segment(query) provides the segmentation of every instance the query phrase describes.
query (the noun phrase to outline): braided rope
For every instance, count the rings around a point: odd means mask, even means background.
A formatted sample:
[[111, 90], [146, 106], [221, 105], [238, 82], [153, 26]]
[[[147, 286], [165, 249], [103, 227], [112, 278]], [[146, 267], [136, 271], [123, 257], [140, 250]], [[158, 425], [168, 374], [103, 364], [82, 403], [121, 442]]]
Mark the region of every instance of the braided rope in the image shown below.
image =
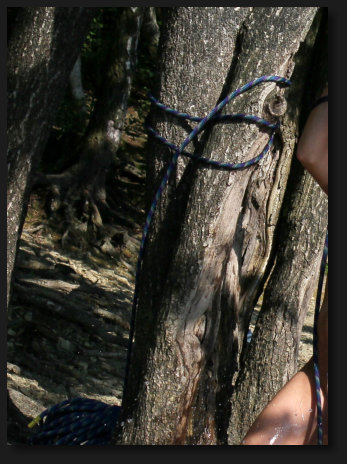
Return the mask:
[[[278, 127], [278, 123], [272, 123], [264, 119], [254, 115], [248, 115], [244, 113], [234, 113], [230, 114], [217, 114], [212, 118], [215, 120], [221, 121], [235, 119], [240, 119], [249, 120], [255, 122], [273, 129], [275, 129]], [[197, 122], [201, 122], [203, 118], [197, 116], [193, 116], [187, 113], [180, 112], [160, 102], [151, 94], [149, 94], [149, 99], [159, 108], [163, 110], [168, 113], [180, 118]]]
[[314, 318], [313, 339], [313, 349], [314, 369], [315, 385], [316, 391], [317, 413], [317, 439], [318, 445], [323, 445], [323, 423], [322, 412], [321, 389], [320, 376], [318, 364], [318, 358], [319, 354], [318, 345], [318, 321], [323, 284], [326, 265], [328, 253], [328, 232], [327, 230], [325, 241], [320, 268], [320, 273], [319, 277], [316, 301]]
[[[145, 221], [136, 268], [135, 285], [132, 309], [124, 386], [124, 397], [128, 383], [130, 362], [133, 342], [139, 285], [144, 249], [149, 230], [156, 207], [180, 156], [184, 155], [215, 167], [227, 169], [242, 169], [259, 162], [269, 150], [273, 144], [275, 133], [279, 126], [278, 122], [274, 124], [256, 116], [237, 113], [226, 115], [219, 115], [220, 110], [235, 97], [255, 86], [263, 82], [275, 82], [288, 85], [292, 84], [288, 79], [277, 76], [262, 76], [237, 89], [220, 102], [208, 115], [202, 118], [177, 111], [159, 102], [151, 95], [150, 100], [160, 108], [175, 116], [197, 122], [197, 125], [179, 147], [169, 142], [158, 134], [154, 129], [148, 128], [153, 135], [175, 151], [153, 200]], [[35, 424], [40, 424], [39, 432], [31, 439], [31, 444], [62, 445], [106, 445], [110, 443], [112, 430], [114, 429], [119, 417], [121, 408], [117, 406], [111, 406], [96, 400], [81, 398], [63, 401], [44, 411], [28, 425], [31, 429]], [[218, 121], [224, 121], [234, 119], [242, 119], [262, 125], [272, 129], [268, 142], [260, 154], [244, 163], [229, 163], [221, 162], [186, 152], [185, 147], [203, 130], [207, 123], [213, 120]], [[320, 386], [318, 365], [315, 361], [315, 373], [317, 389], [317, 404], [319, 420], [318, 425], [320, 442], [321, 415]], [[319, 303], [317, 305], [319, 312]]]
[[[268, 142], [260, 154], [246, 162], [240, 163], [233, 163], [221, 162], [208, 158], [195, 154], [184, 151], [183, 150], [181, 154], [192, 159], [194, 159], [206, 164], [216, 167], [220, 169], [234, 170], [238, 170], [246, 168], [250, 166], [259, 162], [265, 155], [269, 150], [273, 144], [274, 137], [275, 135], [275, 131], [273, 131]], [[168, 141], [163, 137], [158, 134], [154, 129], [149, 126], [147, 126], [148, 131], [156, 138], [161, 141], [170, 148], [176, 151], [180, 148]], [[278, 128], [279, 124], [274, 127]]]

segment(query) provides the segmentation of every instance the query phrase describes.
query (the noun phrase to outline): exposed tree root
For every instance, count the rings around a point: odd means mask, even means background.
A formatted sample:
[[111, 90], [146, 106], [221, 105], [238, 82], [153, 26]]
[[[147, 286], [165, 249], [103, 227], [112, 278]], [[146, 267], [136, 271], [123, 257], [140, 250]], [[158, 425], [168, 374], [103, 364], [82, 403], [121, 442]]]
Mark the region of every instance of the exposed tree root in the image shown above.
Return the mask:
[[[41, 173], [36, 176], [35, 185], [43, 188], [46, 192], [45, 211], [50, 222], [61, 236], [61, 243], [64, 248], [72, 247], [84, 250], [94, 247], [103, 253], [116, 258], [119, 254], [120, 250], [126, 239], [124, 227], [132, 229], [137, 225], [129, 218], [129, 211], [131, 216], [140, 219], [143, 214], [139, 205], [133, 205], [127, 191], [138, 187], [144, 180], [140, 172], [134, 166], [127, 164], [120, 173], [115, 173], [107, 178], [105, 173], [99, 169], [98, 175], [93, 177], [94, 172], [90, 168], [87, 178], [85, 164], [80, 162], [61, 174], [45, 174]], [[123, 178], [118, 185], [118, 175], [123, 175]], [[119, 199], [120, 194], [122, 198], [121, 206]]]

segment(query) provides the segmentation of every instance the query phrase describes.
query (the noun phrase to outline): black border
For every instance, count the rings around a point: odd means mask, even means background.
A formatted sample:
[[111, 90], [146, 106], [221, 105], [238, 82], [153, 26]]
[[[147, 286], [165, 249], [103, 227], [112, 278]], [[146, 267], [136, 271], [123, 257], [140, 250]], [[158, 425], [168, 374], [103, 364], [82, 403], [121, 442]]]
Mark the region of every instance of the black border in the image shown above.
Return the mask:
[[[329, 63], [330, 77], [330, 126], [331, 175], [329, 212], [330, 258], [330, 291], [331, 301], [330, 342], [331, 388], [333, 392], [330, 396], [330, 422], [329, 445], [322, 447], [303, 447], [292, 446], [284, 448], [252, 447], [212, 447], [206, 446], [190, 447], [159, 446], [149, 447], [96, 447], [76, 448], [58, 447], [53, 450], [49, 447], [6, 446], [6, 295], [6, 267], [2, 265], [3, 304], [1, 313], [0, 330], [5, 332], [0, 338], [1, 374], [1, 390], [0, 455], [7, 463], [18, 462], [27, 464], [54, 461], [61, 463], [62, 458], [68, 463], [80, 458], [84, 464], [94, 463], [100, 457], [105, 464], [107, 455], [112, 460], [125, 458], [129, 462], [137, 462], [149, 458], [153, 462], [162, 462], [163, 458], [168, 459], [196, 458], [208, 462], [217, 458], [219, 462], [232, 459], [237, 455], [248, 461], [264, 458], [278, 461], [278, 457], [291, 460], [300, 454], [305, 460], [314, 457], [319, 462], [331, 457], [338, 459], [344, 450], [344, 437], [346, 410], [345, 393], [346, 389], [345, 374], [346, 359], [342, 353], [346, 318], [346, 310], [342, 290], [347, 286], [344, 282], [344, 265], [346, 258], [344, 244], [345, 228], [342, 222], [346, 209], [344, 200], [347, 196], [343, 190], [347, 185], [342, 177], [346, 172], [346, 150], [344, 140], [345, 133], [343, 112], [345, 108], [346, 44], [346, 3], [333, 0], [324, 3], [310, 2], [293, 3], [286, 1], [283, 6], [327, 6], [329, 13]], [[11, 1], [0, 5], [0, 15], [2, 40], [1, 55], [2, 60], [1, 73], [1, 135], [0, 139], [2, 168], [0, 174], [4, 178], [0, 181], [2, 205], [6, 205], [6, 163], [5, 159], [6, 129], [6, 7], [42, 5], [42, 2]], [[211, 2], [177, 2], [150, 2], [149, 6], [211, 6]], [[73, 2], [74, 6], [129, 6], [129, 2], [104, 1], [100, 3], [81, 1]], [[6, 248], [6, 217], [4, 208], [1, 224], [5, 227], [0, 231], [2, 235], [1, 260], [5, 264]], [[271, 2], [252, 2], [242, 6], [279, 6]], [[218, 2], [218, 6], [238, 6], [242, 2]], [[49, 6], [72, 6], [66, 2], [49, 2]], [[149, 5], [140, 1], [134, 5]]]

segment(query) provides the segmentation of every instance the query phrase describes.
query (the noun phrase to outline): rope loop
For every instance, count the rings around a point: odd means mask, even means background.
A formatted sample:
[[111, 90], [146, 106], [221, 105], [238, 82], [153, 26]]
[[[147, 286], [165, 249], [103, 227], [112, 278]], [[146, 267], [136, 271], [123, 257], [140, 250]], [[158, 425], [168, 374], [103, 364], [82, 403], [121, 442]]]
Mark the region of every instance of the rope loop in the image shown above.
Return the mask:
[[[220, 168], [229, 169], [242, 169], [259, 162], [269, 150], [273, 143], [275, 132], [279, 126], [279, 121], [275, 125], [256, 116], [246, 115], [239, 113], [232, 115], [220, 115], [220, 110], [233, 99], [250, 89], [264, 82], [273, 82], [287, 86], [291, 85], [291, 81], [283, 77], [272, 75], [264, 75], [249, 82], [229, 94], [220, 102], [203, 118], [179, 112], [165, 105], [152, 96], [150, 98], [153, 103], [163, 110], [178, 117], [191, 120], [197, 122], [196, 126], [189, 134], [179, 147], [172, 144], [158, 134], [154, 129], [150, 128], [150, 133], [174, 150], [174, 155], [169, 163], [166, 171], [157, 190], [146, 218], [142, 236], [136, 269], [135, 284], [129, 336], [129, 342], [126, 365], [126, 370], [124, 388], [124, 395], [128, 384], [129, 370], [134, 335], [136, 312], [138, 299], [138, 291], [143, 258], [144, 250], [146, 241], [153, 216], [160, 198], [176, 165], [180, 155], [188, 156], [210, 165]], [[186, 146], [205, 128], [206, 124], [212, 120], [232, 119], [237, 117], [241, 118], [265, 125], [272, 128], [272, 133], [267, 144], [263, 150], [259, 155], [252, 159], [242, 163], [224, 163], [191, 154], [185, 151]]]

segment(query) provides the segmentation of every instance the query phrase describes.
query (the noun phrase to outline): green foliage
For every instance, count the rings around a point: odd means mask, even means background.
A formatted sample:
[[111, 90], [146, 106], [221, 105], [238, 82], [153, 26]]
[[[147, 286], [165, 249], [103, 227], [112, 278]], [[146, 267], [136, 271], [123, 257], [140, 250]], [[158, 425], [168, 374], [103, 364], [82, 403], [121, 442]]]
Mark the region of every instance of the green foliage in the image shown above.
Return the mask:
[[90, 30], [82, 47], [81, 56], [85, 89], [95, 96], [99, 94], [99, 89], [103, 86], [105, 77], [105, 67], [108, 60], [110, 45], [114, 39], [114, 34], [117, 34], [117, 23], [123, 8], [99, 8], [97, 13], [92, 21]]
[[82, 47], [82, 55], [86, 55], [97, 48], [101, 49], [102, 45], [101, 33], [103, 28], [103, 13], [104, 13], [102, 8], [100, 8], [97, 13], [92, 20], [90, 30]]

